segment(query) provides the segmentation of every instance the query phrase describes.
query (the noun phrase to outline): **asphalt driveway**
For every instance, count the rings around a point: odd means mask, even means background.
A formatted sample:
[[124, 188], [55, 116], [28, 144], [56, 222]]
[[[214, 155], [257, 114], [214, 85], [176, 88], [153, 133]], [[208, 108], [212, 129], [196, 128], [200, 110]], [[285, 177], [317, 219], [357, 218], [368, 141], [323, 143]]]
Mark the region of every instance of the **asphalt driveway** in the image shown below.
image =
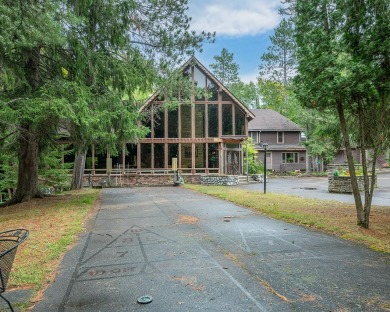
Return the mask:
[[[346, 194], [328, 193], [328, 186], [327, 177], [272, 177], [267, 179], [266, 187], [268, 192], [293, 195], [309, 198], [314, 198], [326, 200], [331, 200], [354, 203], [354, 198], [352, 194]], [[377, 175], [377, 184], [378, 186], [374, 191], [373, 205], [386, 206], [390, 206], [390, 173], [382, 173]], [[264, 183], [254, 183], [256, 184], [242, 185], [238, 186], [241, 188], [259, 191], [260, 192], [264, 191]]]
[[[390, 257], [333, 237], [272, 219], [227, 202], [200, 194], [178, 187], [146, 187], [125, 189], [104, 189], [101, 204], [92, 225], [72, 250], [67, 253], [61, 265], [57, 279], [46, 292], [42, 301], [35, 307], [34, 312], [60, 311], [155, 311], [159, 312], [190, 311], [390, 311]], [[144, 295], [153, 296], [153, 301], [148, 304], [139, 304], [136, 299]]]

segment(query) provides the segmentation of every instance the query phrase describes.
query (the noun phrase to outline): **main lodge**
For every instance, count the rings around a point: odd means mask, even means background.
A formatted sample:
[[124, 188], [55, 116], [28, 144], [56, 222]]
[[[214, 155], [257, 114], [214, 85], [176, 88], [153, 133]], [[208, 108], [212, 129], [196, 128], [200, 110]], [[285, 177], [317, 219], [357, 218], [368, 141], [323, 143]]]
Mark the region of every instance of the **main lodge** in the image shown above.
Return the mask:
[[163, 184], [172, 182], [173, 172], [173, 161], [177, 161], [177, 170], [187, 181], [198, 182], [201, 175], [217, 174], [240, 175], [244, 172], [242, 143], [248, 136], [248, 122], [256, 116], [244, 105], [211, 73], [193, 56], [181, 68], [184, 75], [188, 76], [191, 81], [193, 90], [197, 90], [196, 94], [192, 92], [191, 104], [179, 100], [179, 105], [172, 109], [168, 106], [164, 106], [164, 101], [158, 92], [152, 95], [146, 103], [142, 106], [141, 111], [146, 116], [144, 124], [151, 130], [148, 136], [134, 143], [126, 144], [119, 156], [112, 157], [95, 154], [93, 147], [87, 158], [86, 173], [93, 177], [94, 182], [108, 174], [118, 182], [125, 185], [148, 184]]

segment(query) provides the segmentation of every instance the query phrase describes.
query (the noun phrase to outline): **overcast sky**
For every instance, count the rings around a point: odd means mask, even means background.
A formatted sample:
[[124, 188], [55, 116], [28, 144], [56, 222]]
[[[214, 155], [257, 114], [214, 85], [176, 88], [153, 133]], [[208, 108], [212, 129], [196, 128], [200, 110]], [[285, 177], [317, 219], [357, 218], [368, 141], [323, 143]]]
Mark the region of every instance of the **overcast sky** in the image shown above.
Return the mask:
[[260, 63], [260, 57], [266, 50], [270, 43], [269, 36], [273, 34], [273, 29], [278, 25], [280, 18], [278, 14], [278, 9], [281, 5], [279, 0], [189, 0], [189, 14], [192, 18], [192, 29], [199, 31], [203, 30], [217, 33], [215, 44], [208, 44], [204, 45], [203, 53], [197, 53], [196, 57], [207, 67], [214, 62], [213, 56], [220, 55], [222, 48], [226, 48], [229, 52], [234, 54], [234, 61], [240, 65], [240, 79], [245, 82], [254, 81], [258, 74], [258, 67]]

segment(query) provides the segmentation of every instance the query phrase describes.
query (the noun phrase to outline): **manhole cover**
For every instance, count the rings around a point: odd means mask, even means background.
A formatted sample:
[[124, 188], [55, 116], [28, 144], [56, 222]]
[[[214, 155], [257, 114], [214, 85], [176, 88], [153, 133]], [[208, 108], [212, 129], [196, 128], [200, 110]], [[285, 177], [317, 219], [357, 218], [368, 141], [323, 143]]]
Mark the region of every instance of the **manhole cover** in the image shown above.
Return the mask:
[[137, 300], [137, 302], [141, 304], [145, 304], [149, 303], [153, 301], [153, 297], [149, 295], [144, 295], [140, 297]]

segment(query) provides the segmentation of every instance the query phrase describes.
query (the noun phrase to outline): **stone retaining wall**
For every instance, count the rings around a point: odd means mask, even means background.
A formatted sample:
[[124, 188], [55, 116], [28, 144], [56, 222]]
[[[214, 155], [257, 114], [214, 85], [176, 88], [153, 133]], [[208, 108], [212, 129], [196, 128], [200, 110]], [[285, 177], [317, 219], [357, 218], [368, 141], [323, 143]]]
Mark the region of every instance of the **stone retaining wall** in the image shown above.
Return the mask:
[[[348, 176], [334, 176], [333, 172], [329, 173], [328, 174], [328, 191], [332, 193], [353, 193], [352, 188], [351, 182], [351, 178]], [[364, 181], [363, 176], [358, 176], [357, 179], [358, 183], [359, 191], [364, 191]], [[371, 183], [371, 179], [370, 177], [370, 181]]]
[[229, 175], [204, 175], [200, 177], [200, 181], [202, 185], [226, 185], [231, 186], [240, 184], [239, 183], [239, 176]]

